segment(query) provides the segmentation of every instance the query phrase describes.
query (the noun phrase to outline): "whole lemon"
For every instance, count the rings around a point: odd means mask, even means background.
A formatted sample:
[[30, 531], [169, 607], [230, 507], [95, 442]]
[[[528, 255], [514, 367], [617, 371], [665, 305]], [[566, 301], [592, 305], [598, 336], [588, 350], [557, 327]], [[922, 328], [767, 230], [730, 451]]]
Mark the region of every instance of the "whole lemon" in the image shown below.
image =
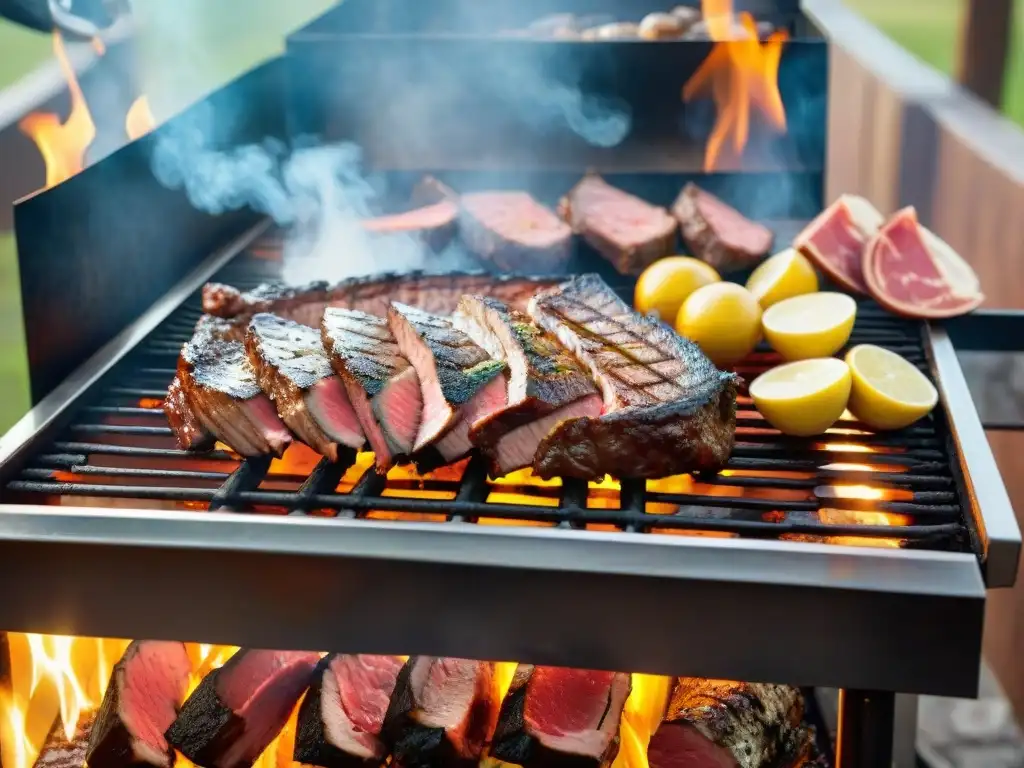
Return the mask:
[[675, 326], [678, 333], [698, 344], [707, 356], [719, 367], [728, 367], [741, 360], [751, 353], [761, 337], [761, 322], [762, 310], [756, 298], [742, 286], [727, 281], [705, 286], [694, 291], [683, 304], [677, 317]]
[[693, 257], [675, 256], [660, 259], [645, 269], [638, 279], [635, 290], [634, 307], [643, 314], [657, 313], [658, 318], [669, 323], [673, 323], [683, 303], [692, 292], [704, 286], [722, 281], [714, 267]]

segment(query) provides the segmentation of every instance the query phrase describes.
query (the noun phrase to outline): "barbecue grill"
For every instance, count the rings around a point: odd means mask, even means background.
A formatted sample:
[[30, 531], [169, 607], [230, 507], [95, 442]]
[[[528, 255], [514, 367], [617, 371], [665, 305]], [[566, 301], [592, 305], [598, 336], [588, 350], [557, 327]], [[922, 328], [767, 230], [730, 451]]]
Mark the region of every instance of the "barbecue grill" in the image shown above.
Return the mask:
[[[18, 587], [0, 603], [0, 625], [9, 631], [178, 639], [253, 647], [429, 654], [841, 688], [838, 762], [845, 768], [890, 763], [896, 693], [971, 696], [976, 693], [986, 589], [1013, 584], [1021, 537], [959, 365], [950, 332], [977, 346], [1003, 318], [980, 315], [948, 329], [896, 318], [862, 301], [851, 344], [871, 342], [899, 352], [935, 380], [943, 400], [933, 417], [904, 432], [875, 436], [846, 421], [819, 439], [786, 439], [765, 428], [747, 399], [740, 398], [736, 449], [726, 471], [715, 477], [542, 483], [522, 473], [494, 481], [474, 458], [423, 477], [401, 469], [378, 478], [364, 455], [333, 465], [296, 446], [281, 460], [241, 459], [224, 450], [194, 455], [176, 449], [160, 407], [179, 352], [200, 314], [198, 290], [209, 278], [248, 289], [279, 274], [282, 234], [252, 210], [210, 216], [194, 209], [181, 192], [160, 187], [149, 171], [152, 147], [175, 121], [55, 188], [20, 202], [15, 212], [36, 406], [0, 443], [0, 578]], [[641, 168], [608, 179], [662, 206], [690, 179], [743, 208], [759, 198], [739, 192], [784, 181], [796, 191], [785, 210], [771, 210], [780, 246], [822, 205], [814, 174], [699, 175], [696, 170], [650, 173]], [[283, 125], [288, 59], [265, 64], [202, 105], [226, 128], [220, 146], [287, 135]], [[587, 168], [578, 154], [575, 172], [425, 167], [462, 191], [491, 186], [525, 187], [549, 205]], [[778, 360], [761, 348], [737, 369], [749, 379]], [[579, 246], [572, 270], [606, 269], [596, 255]], [[420, 174], [388, 168], [389, 189], [403, 190]], [[613, 286], [629, 299], [632, 284], [619, 277]]]

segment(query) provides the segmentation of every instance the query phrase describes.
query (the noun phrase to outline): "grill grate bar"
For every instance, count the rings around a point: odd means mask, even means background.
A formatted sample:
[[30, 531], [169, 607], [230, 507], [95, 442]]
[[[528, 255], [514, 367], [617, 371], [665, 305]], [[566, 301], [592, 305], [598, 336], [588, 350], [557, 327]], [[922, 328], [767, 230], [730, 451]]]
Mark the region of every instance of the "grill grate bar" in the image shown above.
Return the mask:
[[[113, 467], [101, 467], [78, 463], [70, 463], [64, 471], [74, 475], [111, 477], [168, 479], [187, 480], [215, 480], [226, 481], [231, 473], [208, 471], [148, 469]], [[55, 478], [56, 469], [43, 467], [31, 467], [23, 470], [21, 476], [29, 479], [50, 480]]]
[[[347, 497], [359, 499], [379, 497], [386, 485], [386, 477], [378, 474], [371, 466], [359, 479]], [[359, 517], [363, 511], [347, 506], [338, 510], [337, 517], [349, 519]]]
[[270, 467], [271, 457], [265, 456], [244, 461], [228, 478], [221, 487], [212, 492], [210, 498], [209, 511], [235, 511], [229, 506], [234, 498], [244, 491], [251, 491], [257, 488], [262, 481]]
[[316, 496], [334, 490], [338, 485], [342, 477], [355, 460], [356, 456], [355, 452], [349, 450], [342, 461], [332, 462], [325, 458], [320, 461], [299, 489], [295, 498], [298, 505], [288, 513], [291, 515], [304, 516], [309, 514], [309, 500]]
[[[460, 486], [456, 496], [456, 502], [485, 502], [490, 492], [487, 476], [488, 471], [486, 458], [479, 454], [475, 454], [469, 462], [462, 476]], [[476, 522], [476, 519], [468, 519], [460, 514], [454, 514], [448, 519], [452, 522]]]

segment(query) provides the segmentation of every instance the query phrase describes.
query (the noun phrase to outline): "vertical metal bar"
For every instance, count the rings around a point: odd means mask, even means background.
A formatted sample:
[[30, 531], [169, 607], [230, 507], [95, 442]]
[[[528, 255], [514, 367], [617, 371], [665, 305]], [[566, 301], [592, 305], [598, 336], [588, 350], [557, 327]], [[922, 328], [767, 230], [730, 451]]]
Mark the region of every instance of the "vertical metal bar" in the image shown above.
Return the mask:
[[837, 768], [891, 768], [893, 757], [893, 734], [895, 711], [895, 693], [887, 692], [843, 689], [839, 693], [836, 763]]
[[893, 763], [894, 768], [917, 768], [917, 742], [918, 704], [919, 696], [910, 694], [896, 694], [895, 703]]

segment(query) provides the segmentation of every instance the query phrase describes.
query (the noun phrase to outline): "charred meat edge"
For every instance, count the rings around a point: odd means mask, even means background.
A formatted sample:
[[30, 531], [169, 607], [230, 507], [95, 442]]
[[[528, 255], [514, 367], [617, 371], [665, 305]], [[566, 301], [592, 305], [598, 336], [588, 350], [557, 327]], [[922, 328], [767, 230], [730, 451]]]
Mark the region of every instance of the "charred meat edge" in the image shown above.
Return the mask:
[[[804, 700], [800, 690], [789, 686], [691, 678], [680, 678], [675, 683], [670, 697], [666, 717], [653, 737], [648, 751], [651, 768], [675, 768], [674, 757], [680, 752], [673, 736], [682, 736], [689, 742], [694, 738], [693, 749], [726, 765], [731, 760], [740, 768], [788, 768], [813, 751], [811, 735], [803, 724]], [[671, 729], [690, 729], [682, 734]]]
[[[553, 748], [545, 742], [545, 733], [536, 730], [526, 719], [526, 702], [530, 694], [530, 681], [536, 669], [534, 665], [520, 664], [517, 668], [508, 692], [502, 705], [491, 751], [496, 759], [530, 768], [608, 768], [618, 755], [620, 718], [632, 688], [631, 674], [617, 672], [613, 677], [607, 693], [606, 709], [597, 730], [608, 735], [608, 743], [599, 754], [584, 754]], [[579, 673], [583, 670], [564, 670], [568, 673]]]
[[[563, 421], [544, 438], [537, 451], [534, 470], [544, 478], [565, 477], [599, 481], [606, 473], [629, 478], [658, 478], [695, 471], [718, 471], [727, 463], [734, 443], [737, 376], [717, 370], [696, 345], [680, 337], [665, 326], [633, 311], [596, 275], [584, 275], [535, 298], [528, 311], [535, 321], [556, 335], [589, 368], [604, 396], [606, 412], [597, 418], [583, 417]], [[622, 359], [626, 367], [638, 366], [655, 376], [656, 383], [678, 390], [678, 397], [666, 401], [623, 379], [607, 357]], [[565, 308], [586, 310], [587, 320], [599, 327], [612, 326], [630, 339], [632, 348], [655, 349], [661, 354], [659, 360], [642, 360], [620, 344], [610, 344], [604, 334], [564, 315]], [[673, 361], [680, 363], [679, 374], [666, 375], [651, 366]], [[609, 311], [597, 311], [584, 300], [600, 297]], [[637, 404], [624, 404], [619, 401], [623, 391], [637, 396]], [[599, 356], [585, 348], [589, 344], [599, 346]], [[702, 381], [685, 381], [700, 374], [705, 374]]]
[[[89, 768], [129, 768], [142, 767], [171, 768], [174, 762], [174, 752], [164, 737], [164, 731], [170, 726], [184, 702], [191, 672], [191, 663], [184, 644], [179, 641], [132, 641], [114, 668], [94, 724], [90, 730], [86, 758]], [[137, 677], [145, 673], [165, 675], [166, 690], [154, 691]], [[143, 654], [164, 662], [153, 668], [138, 669], [136, 665], [143, 664]], [[169, 715], [164, 722], [155, 719], [151, 706], [163, 706], [162, 715]], [[158, 743], [150, 743], [141, 732], [160, 738]], [[142, 709], [139, 696], [147, 697], [149, 707]], [[155, 694], [170, 694], [169, 698], [161, 699]], [[125, 711], [133, 702], [138, 709]]]

